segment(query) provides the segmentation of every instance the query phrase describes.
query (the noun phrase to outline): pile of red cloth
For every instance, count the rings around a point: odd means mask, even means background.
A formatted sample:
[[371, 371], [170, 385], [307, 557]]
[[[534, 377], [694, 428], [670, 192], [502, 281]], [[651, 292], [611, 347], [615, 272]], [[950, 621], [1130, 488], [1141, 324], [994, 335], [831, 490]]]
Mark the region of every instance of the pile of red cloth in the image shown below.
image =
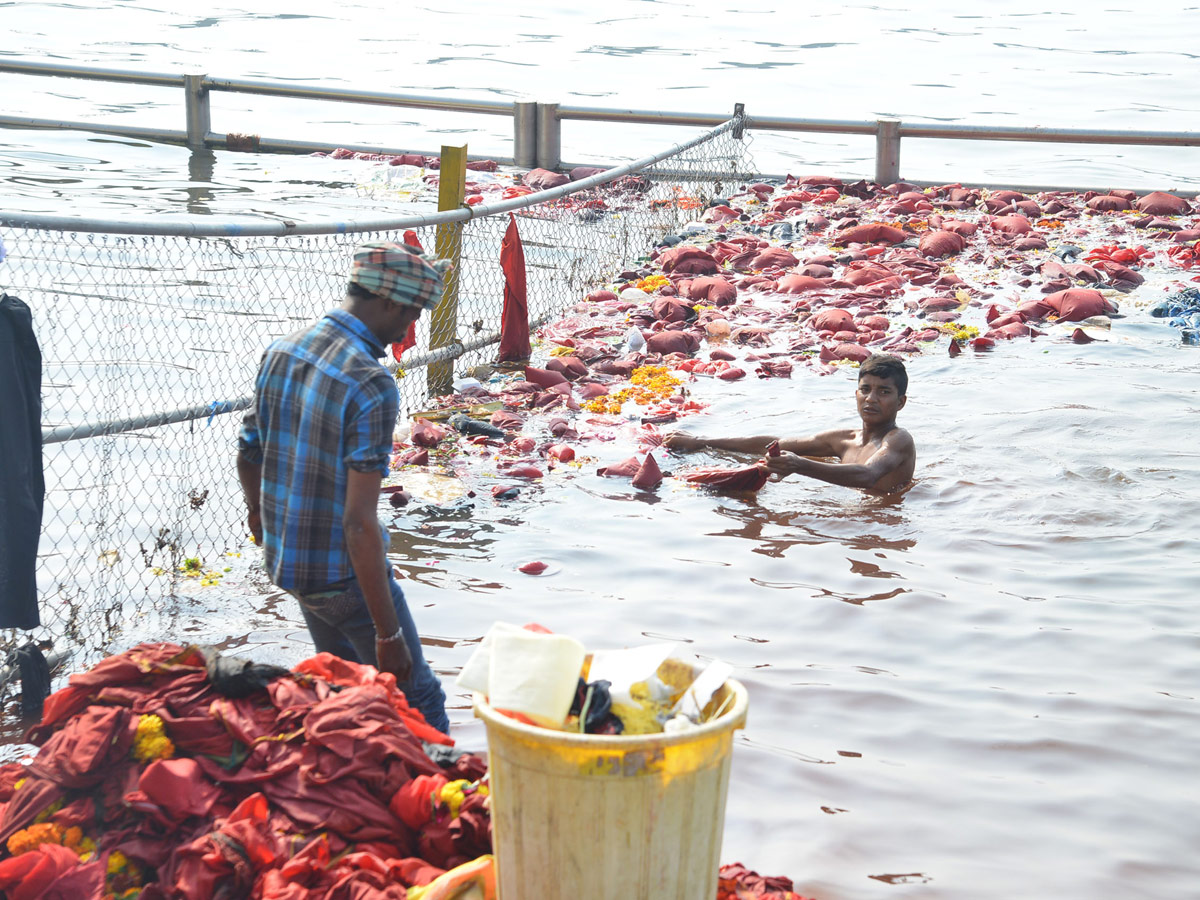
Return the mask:
[[409, 886], [426, 885], [448, 870], [491, 852], [491, 836], [481, 758], [447, 752], [444, 766], [429, 755], [453, 743], [408, 705], [393, 676], [322, 653], [238, 697], [217, 692], [201, 648], [158, 643], [140, 645], [77, 676], [46, 701], [44, 718], [28, 735], [41, 749], [30, 764], [11, 763], [0, 768], [0, 892], [10, 900], [121, 898], [200, 900], [223, 896], [287, 900], [404, 900]]
[[[288, 670], [223, 659], [209, 648], [154, 642], [105, 659], [47, 699], [43, 719], [27, 736], [41, 748], [32, 762], [0, 765], [0, 900], [233, 900], [441, 900], [456, 896], [466, 883], [477, 884], [486, 900], [495, 900], [485, 762], [477, 756], [451, 750], [452, 740], [431, 727], [406, 701], [393, 676], [322, 653]], [[785, 878], [765, 878], [737, 864], [721, 868], [718, 900], [802, 900]]]

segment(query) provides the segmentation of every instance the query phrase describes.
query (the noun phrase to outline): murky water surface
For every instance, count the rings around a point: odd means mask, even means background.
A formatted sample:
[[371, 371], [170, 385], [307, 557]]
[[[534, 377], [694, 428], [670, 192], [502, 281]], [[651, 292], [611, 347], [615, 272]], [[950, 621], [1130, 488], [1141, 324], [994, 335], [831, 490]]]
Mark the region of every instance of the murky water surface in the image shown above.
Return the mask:
[[[492, 620], [539, 621], [596, 649], [666, 638], [733, 664], [751, 692], [750, 721], [736, 744], [723, 859], [795, 877], [799, 892], [826, 900], [1189, 897], [1198, 892], [1200, 631], [1194, 611], [1200, 527], [1200, 368], [1172, 330], [1134, 314], [1116, 323], [1107, 344], [1014, 343], [987, 354], [913, 359], [909, 403], [901, 418], [919, 446], [918, 483], [900, 499], [796, 480], [770, 485], [754, 498], [723, 496], [666, 482], [654, 495], [593, 476], [595, 466], [629, 456], [629, 445], [591, 445], [581, 468], [561, 468], [513, 502], [420, 503], [395, 517], [394, 547], [430, 658], [449, 684]], [[742, 99], [765, 112], [846, 119], [891, 114], [931, 120], [1179, 129], [1194, 121], [1193, 41], [1160, 39], [1196, 16], [1178, 4], [1099, 12], [1081, 3], [980, 13], [940, 4], [914, 11], [858, 6], [770, 15], [765, 7], [623, 2], [587, 12], [537, 4], [509, 12], [299, 3], [276, 12], [151, 10], [138, 3], [18, 4], [0, 7], [11, 34], [3, 53], [96, 64], [316, 81], [422, 92], [710, 111]], [[380, 207], [368, 170], [325, 161], [216, 154], [213, 172], [189, 174], [187, 152], [73, 135], [4, 132], [0, 155], [5, 203], [42, 211], [254, 211], [310, 217]], [[122, 637], [209, 641], [262, 660], [293, 663], [311, 651], [295, 602], [269, 587], [244, 556], [217, 587], [185, 582], [177, 608], [156, 613]], [[909, 142], [927, 177], [972, 180], [951, 164], [976, 165], [981, 179], [1188, 184], [1183, 155], [1045, 149], [988, 160], [944, 143], [926, 157]], [[854, 421], [851, 376], [714, 384], [709, 415], [690, 424], [698, 430], [800, 433]], [[393, 132], [357, 107], [329, 107], [287, 118], [253, 109], [264, 132], [305, 137], [317, 122], [335, 139], [409, 141], [419, 150], [460, 134], [461, 122]], [[756, 139], [781, 167], [869, 172], [870, 144]], [[37, 82], [37, 93], [6, 93], [9, 112], [85, 118], [95, 85]], [[636, 156], [663, 144], [660, 131], [568, 130], [564, 155]], [[113, 117], [178, 126], [177, 98], [133, 102], [105, 87]], [[469, 748], [485, 742], [465, 695], [453, 696], [454, 734]], [[471, 148], [504, 150], [505, 128], [489, 121]], [[536, 579], [515, 570], [534, 558], [552, 566]], [[249, 130], [235, 112], [221, 130]], [[554, 97], [545, 95], [545, 71], [554, 66]], [[329, 52], [314, 57], [315, 33]]]

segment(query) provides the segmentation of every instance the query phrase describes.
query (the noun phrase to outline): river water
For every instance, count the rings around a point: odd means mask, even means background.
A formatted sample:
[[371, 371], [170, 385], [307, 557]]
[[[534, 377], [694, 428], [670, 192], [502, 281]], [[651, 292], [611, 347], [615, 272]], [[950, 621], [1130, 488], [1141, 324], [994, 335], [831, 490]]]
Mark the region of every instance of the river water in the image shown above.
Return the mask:
[[[421, 503], [395, 519], [394, 547], [430, 658], [448, 685], [492, 620], [539, 621], [596, 649], [667, 638], [732, 664], [750, 692], [750, 722], [737, 740], [722, 859], [795, 878], [798, 892], [821, 899], [1183, 898], [1200, 894], [1198, 650], [1195, 592], [1200, 503], [1200, 377], [1195, 350], [1132, 305], [1104, 343], [1012, 342], [988, 354], [914, 357], [904, 424], [918, 443], [918, 483], [899, 499], [795, 480], [770, 485], [752, 500], [665, 484], [655, 495], [592, 476], [592, 466], [612, 461], [601, 446], [587, 467], [558, 473], [511, 503]], [[437, 93], [708, 112], [740, 101], [767, 114], [1177, 130], [1195, 129], [1196, 8], [1176, 3], [1101, 11], [1081, 3], [987, 9], [927, 3], [920, 10], [859, 6], [772, 13], [764, 2], [717, 5], [614, 2], [599, 12], [534, 3], [506, 12], [445, 3], [436, 8], [297, 2], [269, 12], [215, 6], [200, 13], [127, 3], [11, 3], [1, 6], [8, 56]], [[197, 200], [186, 151], [72, 134], [5, 132], [0, 152], [4, 205], [38, 211], [179, 212]], [[1197, 184], [1194, 152], [905, 143], [908, 177], [949, 180], [1102, 183], [1169, 188]], [[199, 210], [307, 217], [397, 208], [373, 190], [369, 166], [219, 153]], [[294, 663], [310, 651], [295, 604], [240, 569], [212, 588], [188, 584], [161, 638], [204, 640], [266, 660]], [[713, 405], [696, 430], [800, 433], [854, 421], [849, 373], [818, 378], [799, 370], [794, 378], [697, 387]], [[473, 152], [506, 153], [507, 124], [449, 121], [387, 129], [375, 110], [264, 105], [220, 119], [219, 130], [432, 147], [467, 135]], [[7, 113], [67, 117], [109, 116], [178, 128], [178, 97], [129, 100], [124, 88], [4, 76]], [[763, 170], [869, 175], [872, 143], [755, 137], [755, 157]], [[680, 136], [671, 131], [566, 126], [566, 159], [636, 157]], [[453, 732], [466, 747], [484, 743], [465, 696], [453, 696]], [[552, 566], [535, 579], [516, 569], [534, 558]]]
[[[856, 2], [819, 6], [746, 0], [735, 3], [617, 0], [594, 9], [541, 0], [510, 7], [451, 0], [428, 5], [396, 5], [373, 0], [335, 4], [312, 0], [190, 7], [133, 0], [57, 2], [10, 1], [0, 5], [4, 57], [174, 73], [195, 73], [459, 98], [554, 101], [569, 105], [717, 113], [743, 102], [751, 115], [860, 120], [894, 115], [907, 122], [1178, 131], [1198, 130], [1195, 84], [1200, 38], [1195, 2], [1105, 5], [1069, 0], [1050, 5], [1019, 0], [1002, 4], [929, 2], [910, 7]], [[386, 209], [395, 198], [374, 188], [370, 165], [217, 152], [214, 162], [139, 141], [74, 133], [8, 131], [0, 142], [0, 195], [8, 209], [128, 214], [139, 211], [248, 212], [314, 219], [337, 212]], [[1198, 149], [904, 140], [900, 172], [910, 179], [995, 185], [1005, 183], [1197, 189]], [[473, 153], [512, 156], [510, 119], [218, 94], [213, 97], [213, 130], [437, 152], [439, 145], [467, 143]], [[0, 74], [4, 114], [180, 129], [185, 121], [180, 90]], [[753, 140], [760, 171], [864, 177], [873, 174], [873, 138], [758, 133]], [[639, 158], [691, 134], [681, 129], [563, 122], [563, 159], [600, 163]]]

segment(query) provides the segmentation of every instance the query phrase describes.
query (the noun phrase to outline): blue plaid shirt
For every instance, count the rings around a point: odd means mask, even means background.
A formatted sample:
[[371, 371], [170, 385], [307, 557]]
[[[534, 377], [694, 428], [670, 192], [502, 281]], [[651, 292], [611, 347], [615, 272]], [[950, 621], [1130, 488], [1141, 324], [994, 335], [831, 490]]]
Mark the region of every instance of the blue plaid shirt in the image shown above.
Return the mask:
[[311, 592], [354, 575], [342, 528], [348, 469], [387, 474], [399, 404], [396, 384], [378, 360], [385, 352], [375, 335], [358, 319], [344, 310], [334, 309], [313, 326], [273, 342], [264, 353], [256, 383], [254, 403], [246, 413], [239, 436], [239, 453], [248, 461], [262, 465], [261, 505], [266, 569], [275, 584], [288, 591]]

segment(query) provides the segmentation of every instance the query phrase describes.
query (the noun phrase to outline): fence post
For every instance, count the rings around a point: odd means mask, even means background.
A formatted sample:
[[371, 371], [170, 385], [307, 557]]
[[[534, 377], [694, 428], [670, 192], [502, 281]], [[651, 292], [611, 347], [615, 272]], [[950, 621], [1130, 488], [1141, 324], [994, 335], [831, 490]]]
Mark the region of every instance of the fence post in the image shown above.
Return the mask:
[[513, 106], [514, 132], [514, 145], [513, 158], [515, 166], [523, 168], [534, 168], [537, 164], [537, 103], [532, 101], [514, 101]]
[[559, 103], [537, 103], [537, 167], [556, 171], [561, 163], [561, 121], [558, 117]]
[[207, 75], [184, 75], [187, 146], [192, 149], [202, 149], [206, 146], [205, 139], [211, 128], [211, 118], [208, 89], [203, 85]]
[[740, 122], [732, 129], [731, 136], [736, 140], [740, 141], [743, 139], [745, 127], [744, 117], [745, 107], [744, 103], [735, 103], [733, 117], [736, 119], [740, 118], [744, 120]]
[[884, 118], [876, 121], [876, 151], [875, 182], [885, 186], [899, 181], [900, 141], [900, 119]]
[[[432, 312], [430, 328], [430, 350], [445, 347], [457, 341], [457, 316], [458, 290], [461, 278], [461, 252], [463, 224], [457, 222], [437, 225], [435, 237], [436, 257], [452, 260], [453, 269], [446, 279], [442, 298]], [[438, 211], [458, 209], [462, 207], [465, 197], [467, 146], [453, 147], [443, 145], [440, 151]], [[427, 370], [428, 390], [430, 396], [438, 396], [452, 392], [453, 383], [453, 359], [430, 363]]]

